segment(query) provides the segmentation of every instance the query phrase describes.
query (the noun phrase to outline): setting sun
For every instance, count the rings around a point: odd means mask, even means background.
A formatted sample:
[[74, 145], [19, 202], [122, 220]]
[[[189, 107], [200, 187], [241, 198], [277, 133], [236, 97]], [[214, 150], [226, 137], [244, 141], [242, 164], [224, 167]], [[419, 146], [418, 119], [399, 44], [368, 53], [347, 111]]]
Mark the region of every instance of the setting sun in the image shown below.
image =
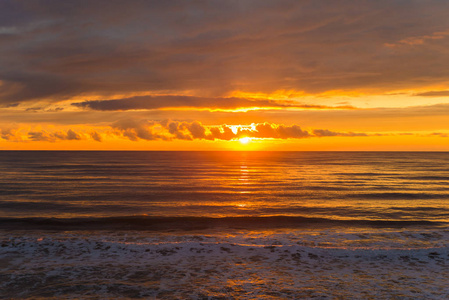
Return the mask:
[[319, 1], [302, 0], [178, 1], [125, 1], [0, 0], [0, 277], [0, 299], [43, 298], [110, 299], [122, 298], [293, 299], [449, 299], [449, 291], [449, 124], [449, 0]]
[[250, 140], [250, 138], [248, 137], [244, 137], [239, 139], [240, 143], [245, 144], [247, 144]]

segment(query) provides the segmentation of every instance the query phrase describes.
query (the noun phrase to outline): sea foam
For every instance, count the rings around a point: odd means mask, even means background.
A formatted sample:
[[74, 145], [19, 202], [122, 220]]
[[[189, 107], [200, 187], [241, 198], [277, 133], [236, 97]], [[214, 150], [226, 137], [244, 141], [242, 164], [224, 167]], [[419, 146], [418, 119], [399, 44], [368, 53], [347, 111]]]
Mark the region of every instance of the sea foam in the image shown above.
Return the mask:
[[448, 230], [436, 232], [431, 230], [354, 231], [350, 232], [309, 230], [293, 232], [281, 231], [193, 233], [189, 234], [173, 233], [169, 234], [141, 232], [49, 232], [45, 233], [19, 232], [2, 236], [0, 252], [1, 262], [1, 278], [0, 289], [3, 297], [37, 298], [42, 297], [139, 297], [199, 299], [236, 298], [282, 298], [339, 297], [347, 299], [374, 298], [395, 298], [446, 299], [449, 295], [449, 270], [447, 266], [449, 259]]

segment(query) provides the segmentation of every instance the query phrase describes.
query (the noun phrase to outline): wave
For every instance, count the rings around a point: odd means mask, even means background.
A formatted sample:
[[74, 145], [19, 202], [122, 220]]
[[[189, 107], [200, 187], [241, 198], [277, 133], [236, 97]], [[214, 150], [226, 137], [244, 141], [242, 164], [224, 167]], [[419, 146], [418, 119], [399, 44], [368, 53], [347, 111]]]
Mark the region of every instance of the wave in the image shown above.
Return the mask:
[[444, 222], [417, 220], [342, 220], [322, 218], [313, 218], [293, 216], [241, 217], [223, 217], [219, 218], [211, 217], [165, 217], [143, 216], [119, 216], [117, 217], [93, 217], [71, 218], [46, 218], [42, 217], [30, 218], [0, 218], [0, 229], [63, 230], [147, 230], [151, 231], [170, 230], [181, 230], [185, 231], [215, 229], [260, 229], [326, 227], [336, 227], [340, 226], [363, 227], [398, 228], [418, 226], [439, 227], [449, 225], [449, 223]]
[[344, 233], [324, 230], [316, 234], [265, 233], [233, 234], [196, 234], [171, 235], [136, 232], [132, 234], [95, 232], [24, 232], [0, 234], [0, 255], [5, 263], [0, 284], [1, 298], [9, 299], [72, 298], [91, 299], [94, 294], [96, 298], [203, 299], [336, 299], [448, 299], [449, 255], [447, 232], [422, 231], [364, 232]]
[[418, 192], [414, 193], [404, 192], [385, 192], [381, 193], [361, 193], [349, 194], [345, 197], [352, 198], [362, 199], [387, 200], [412, 200], [433, 199], [449, 199], [449, 195], [446, 193], [432, 193]]

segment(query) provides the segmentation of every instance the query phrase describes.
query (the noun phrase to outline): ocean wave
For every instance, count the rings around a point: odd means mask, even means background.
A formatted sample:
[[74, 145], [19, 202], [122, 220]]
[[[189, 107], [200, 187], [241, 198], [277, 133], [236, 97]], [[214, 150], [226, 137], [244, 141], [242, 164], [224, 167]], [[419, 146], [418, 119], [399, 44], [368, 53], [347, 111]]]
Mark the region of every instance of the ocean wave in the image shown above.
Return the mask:
[[[447, 266], [449, 254], [445, 230], [438, 236], [432, 231], [425, 232], [401, 231], [387, 233], [382, 231], [372, 234], [362, 232], [338, 236], [324, 232], [309, 233], [305, 235], [272, 235], [266, 234], [242, 236], [216, 235], [146, 235], [119, 233], [110, 234], [80, 233], [9, 233], [0, 235], [0, 255], [3, 259], [1, 267], [0, 296], [4, 298], [144, 298], [167, 299], [292, 299], [329, 298], [356, 299], [374, 298], [379, 299], [393, 298], [402, 299], [446, 299], [449, 295], [447, 288], [449, 275]], [[405, 240], [405, 244], [400, 247], [387, 247], [378, 240], [386, 235], [390, 238], [387, 243]], [[423, 243], [422, 247], [409, 247], [416, 244], [416, 240]], [[337, 238], [337, 243], [327, 244], [333, 238]], [[351, 246], [346, 242], [357, 243], [360, 247]], [[371, 247], [373, 243], [382, 247]]]
[[347, 226], [362, 227], [399, 228], [417, 226], [423, 226], [436, 227], [447, 226], [448, 223], [443, 222], [416, 220], [343, 220], [320, 218], [313, 218], [293, 216], [241, 217], [223, 217], [219, 218], [211, 217], [165, 217], [143, 216], [118, 216], [116, 217], [93, 217], [71, 218], [45, 218], [41, 217], [31, 218], [0, 218], [0, 229], [40, 229], [63, 230], [111, 230], [115, 229], [126, 230], [199, 230], [226, 228], [241, 229], [297, 228]]
[[345, 197], [352, 198], [360, 199], [389, 200], [410, 200], [431, 199], [449, 199], [449, 195], [446, 193], [438, 193], [416, 192], [413, 193], [409, 192], [385, 192], [381, 193], [359, 193], [349, 194]]

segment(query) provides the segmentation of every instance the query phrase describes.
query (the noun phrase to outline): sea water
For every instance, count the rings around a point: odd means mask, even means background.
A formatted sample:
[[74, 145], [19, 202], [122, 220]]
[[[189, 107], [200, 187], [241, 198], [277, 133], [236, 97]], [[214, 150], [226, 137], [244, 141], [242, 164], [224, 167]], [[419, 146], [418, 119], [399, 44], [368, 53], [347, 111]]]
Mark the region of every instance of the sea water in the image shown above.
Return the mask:
[[191, 299], [290, 299], [294, 298], [351, 299], [397, 298], [402, 299], [446, 299], [449, 295], [449, 241], [449, 153], [427, 152], [153, 152], [27, 151], [1, 151], [0, 159], [0, 296], [7, 298], [92, 298], [140, 297], [162, 299], [184, 298]]

